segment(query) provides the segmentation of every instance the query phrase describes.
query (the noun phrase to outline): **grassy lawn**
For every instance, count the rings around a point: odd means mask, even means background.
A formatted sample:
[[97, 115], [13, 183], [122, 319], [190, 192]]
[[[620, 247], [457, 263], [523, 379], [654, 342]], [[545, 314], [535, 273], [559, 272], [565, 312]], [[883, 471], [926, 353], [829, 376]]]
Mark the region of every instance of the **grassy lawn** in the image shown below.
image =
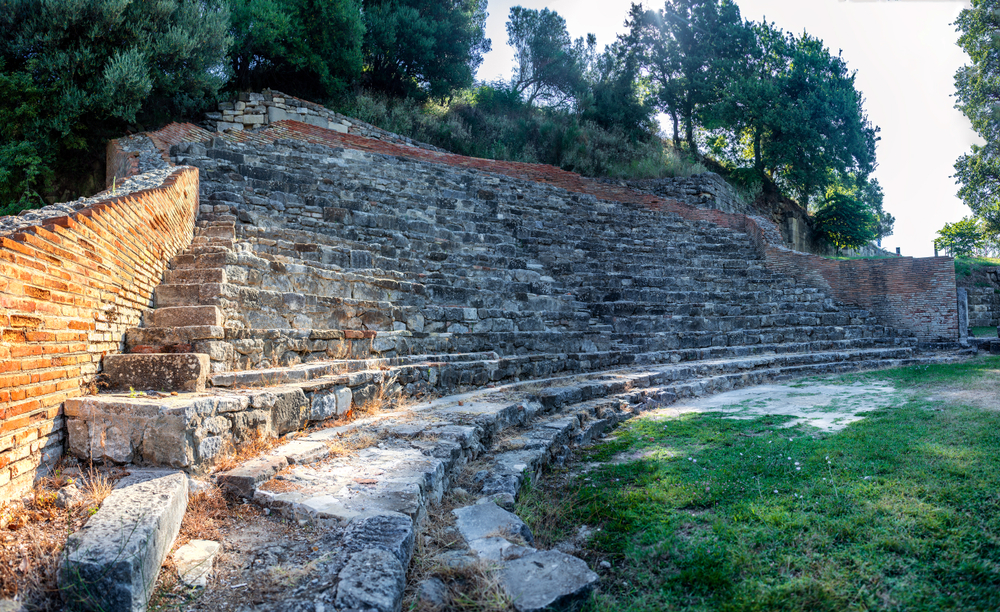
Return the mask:
[[990, 337], [991, 338], [997, 338], [997, 328], [992, 326], [982, 326], [980, 327], [974, 327], [970, 328], [973, 337], [982, 338]]
[[837, 382], [888, 381], [896, 386], [895, 401], [834, 434], [803, 427], [784, 427], [786, 416], [736, 420], [712, 412], [671, 418], [642, 417], [619, 429], [612, 440], [581, 453], [580, 461], [526, 493], [517, 512], [529, 522], [544, 547], [566, 539], [582, 524], [596, 529], [583, 554], [594, 568], [607, 561], [599, 591], [588, 604], [588, 610], [798, 610], [811, 612], [850, 610], [1000, 610], [1000, 358], [986, 358], [960, 365], [919, 367], [839, 377]]

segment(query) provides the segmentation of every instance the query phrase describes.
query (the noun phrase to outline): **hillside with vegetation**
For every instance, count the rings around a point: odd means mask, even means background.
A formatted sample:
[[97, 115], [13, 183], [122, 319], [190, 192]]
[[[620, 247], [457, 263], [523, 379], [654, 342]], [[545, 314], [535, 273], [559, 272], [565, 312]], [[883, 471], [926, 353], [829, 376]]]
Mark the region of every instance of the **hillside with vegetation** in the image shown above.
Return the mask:
[[[476, 83], [475, 72], [494, 43], [486, 35], [487, 0], [167, 0], [151, 3], [116, 0], [8, 0], [0, 18], [0, 83], [0, 215], [93, 193], [102, 188], [104, 144], [111, 137], [151, 129], [175, 119], [199, 120], [214, 103], [239, 91], [273, 88], [329, 107], [387, 129], [466, 156], [550, 164], [588, 176], [626, 179], [683, 176], [714, 169], [763, 207], [792, 199], [814, 214], [814, 224], [834, 247], [858, 246], [891, 233], [893, 218], [882, 210], [882, 191], [873, 177], [878, 130], [866, 117], [863, 97], [845, 60], [809, 34], [791, 35], [774, 24], [745, 21], [733, 0], [669, 0], [653, 9], [636, 5], [624, 16], [627, 32], [600, 51], [593, 35], [573, 39], [556, 11], [512, 7], [507, 20], [507, 42], [516, 52], [510, 80]], [[666, 117], [671, 136], [662, 135], [656, 116]]]

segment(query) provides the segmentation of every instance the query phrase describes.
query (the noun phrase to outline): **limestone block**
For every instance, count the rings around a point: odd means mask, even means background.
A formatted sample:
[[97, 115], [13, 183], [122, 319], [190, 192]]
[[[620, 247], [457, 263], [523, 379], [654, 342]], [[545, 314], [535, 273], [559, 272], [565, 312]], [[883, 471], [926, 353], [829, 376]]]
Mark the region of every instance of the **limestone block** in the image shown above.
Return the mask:
[[119, 482], [94, 516], [90, 518], [83, 528], [69, 537], [58, 575], [60, 590], [69, 608], [113, 612], [144, 612], [156, 582], [160, 567], [178, 532], [188, 501], [187, 478], [183, 472], [156, 470], [133, 470], [131, 474]]
[[184, 584], [190, 587], [205, 587], [213, 566], [214, 560], [220, 549], [220, 544], [214, 541], [206, 540], [193, 540], [178, 549], [172, 557], [179, 577]]
[[194, 460], [194, 446], [188, 435], [188, 422], [183, 414], [160, 414], [143, 432], [141, 452], [143, 461], [151, 465], [181, 468], [192, 466]]
[[269, 123], [296, 118], [299, 116], [297, 115], [292, 115], [281, 108], [274, 106], [269, 106], [267, 115]]
[[209, 369], [209, 355], [191, 353], [171, 354], [149, 354], [109, 355], [103, 359], [104, 373], [112, 389], [126, 390], [132, 388], [145, 390], [150, 389], [161, 391], [204, 391]]
[[356, 551], [377, 548], [393, 554], [399, 561], [403, 567], [408, 567], [414, 548], [414, 535], [413, 522], [410, 517], [400, 514], [373, 514], [356, 517], [349, 525], [342, 540], [343, 546], [349, 550]]
[[252, 408], [259, 410], [270, 411], [270, 422], [278, 436], [301, 429], [307, 420], [310, 408], [310, 403], [301, 389], [296, 387], [269, 391], [254, 395], [251, 401]]
[[348, 126], [336, 121], [328, 121], [327, 129], [329, 129], [341, 133], [348, 133]]
[[282, 456], [267, 455], [263, 457], [249, 461], [234, 470], [218, 475], [217, 482], [220, 486], [230, 490], [234, 493], [248, 499], [252, 499], [254, 491], [257, 485], [270, 479], [278, 472], [288, 466], [287, 460]]
[[349, 387], [343, 386], [328, 392], [318, 392], [313, 395], [310, 417], [311, 420], [318, 421], [346, 414], [352, 409], [352, 392]]
[[221, 310], [216, 306], [182, 306], [180, 307], [173, 307], [157, 308], [152, 311], [152, 327], [209, 326], [221, 326], [225, 323]]
[[501, 571], [501, 581], [504, 587], [512, 597], [515, 609], [519, 612], [533, 612], [552, 609], [571, 609], [589, 595], [599, 580], [598, 575], [589, 569], [583, 560], [557, 551], [545, 551], [530, 554], [508, 562]]
[[467, 542], [495, 536], [502, 533], [520, 537], [529, 544], [533, 542], [533, 535], [528, 527], [518, 516], [507, 511], [492, 503], [486, 503], [456, 509], [451, 512], [456, 518], [456, 526], [460, 533]]

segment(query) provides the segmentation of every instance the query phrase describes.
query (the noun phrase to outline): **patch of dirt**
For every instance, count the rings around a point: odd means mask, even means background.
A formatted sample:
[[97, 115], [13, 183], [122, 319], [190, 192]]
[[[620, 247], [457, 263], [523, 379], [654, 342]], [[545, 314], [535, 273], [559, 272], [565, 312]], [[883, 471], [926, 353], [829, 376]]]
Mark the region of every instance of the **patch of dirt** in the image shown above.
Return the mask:
[[651, 411], [648, 418], [674, 418], [687, 413], [721, 412], [732, 418], [756, 418], [762, 416], [786, 416], [795, 417], [784, 425], [788, 427], [805, 424], [827, 432], [835, 432], [863, 418], [863, 413], [894, 404], [893, 395], [898, 392], [892, 385], [884, 382], [858, 383], [851, 385], [836, 385], [819, 380], [780, 385], [774, 384], [751, 387], [700, 398], [683, 399], [670, 406]]
[[[320, 521], [303, 526], [265, 511], [256, 505], [226, 500], [218, 489], [214, 487], [192, 495], [178, 538], [160, 573], [149, 610], [235, 611], [266, 602], [285, 592], [307, 576], [315, 563], [327, 552], [318, 544], [332, 527]], [[206, 539], [220, 542], [223, 548], [216, 558], [206, 589], [190, 589], [180, 582], [172, 558], [173, 551], [193, 539]]]
[[1000, 411], [1000, 379], [993, 381], [982, 380], [964, 387], [947, 387], [939, 388], [932, 397], [925, 398], [932, 401], [938, 400], [951, 404], [961, 404], [975, 407], [990, 411]]

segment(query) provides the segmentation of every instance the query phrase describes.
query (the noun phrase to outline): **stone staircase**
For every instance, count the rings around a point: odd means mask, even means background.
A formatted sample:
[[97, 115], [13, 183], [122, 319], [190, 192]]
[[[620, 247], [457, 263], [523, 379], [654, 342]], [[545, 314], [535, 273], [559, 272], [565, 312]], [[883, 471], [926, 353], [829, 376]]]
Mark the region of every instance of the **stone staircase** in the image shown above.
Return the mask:
[[[204, 143], [183, 143], [172, 148], [173, 162], [200, 168], [202, 209], [192, 246], [172, 260], [142, 325], [127, 332], [125, 354], [104, 359], [112, 388], [133, 390], [67, 400], [69, 451], [83, 458], [208, 472], [222, 454], [261, 438], [288, 437], [288, 441], [262, 457], [217, 478], [233, 493], [296, 520], [336, 519], [347, 527], [335, 534], [332, 556], [297, 588], [257, 609], [312, 610], [322, 605], [353, 609], [399, 610], [415, 531], [472, 463], [481, 467], [475, 498], [510, 510], [523, 480], [629, 417], [676, 399], [787, 378], [950, 359], [954, 356], [919, 355], [913, 335], [886, 327], [863, 309], [837, 303], [821, 292], [765, 268], [744, 234], [631, 203], [607, 200], [535, 182], [443, 163], [291, 140], [249, 145], [216, 138]], [[527, 593], [520, 559], [575, 568], [556, 552], [467, 536], [468, 550], [442, 562], [471, 563], [477, 558], [499, 563], [521, 611], [545, 608]], [[361, 430], [372, 434], [374, 443], [350, 454], [334, 452], [339, 440]], [[331, 427], [308, 429], [309, 425], [377, 409], [383, 413]], [[571, 598], [583, 596], [597, 578], [575, 570]]]

